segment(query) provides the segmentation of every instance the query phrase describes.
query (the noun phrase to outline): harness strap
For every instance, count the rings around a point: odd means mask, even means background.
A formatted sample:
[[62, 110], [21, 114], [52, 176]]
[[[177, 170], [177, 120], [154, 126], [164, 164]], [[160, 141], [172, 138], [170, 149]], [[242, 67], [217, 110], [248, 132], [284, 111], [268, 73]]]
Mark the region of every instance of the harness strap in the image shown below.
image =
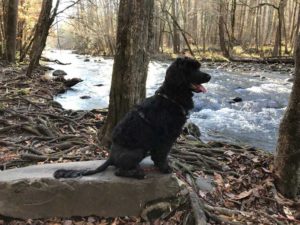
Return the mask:
[[156, 93], [156, 95], [160, 96], [168, 100], [177, 105], [180, 109], [183, 115], [186, 116], [188, 115], [187, 111], [185, 110], [183, 106], [178, 103], [174, 100], [169, 98], [167, 95], [160, 93]]
[[140, 118], [142, 118], [147, 124], [151, 126], [151, 122], [146, 118], [143, 112], [137, 110], [137, 112]]

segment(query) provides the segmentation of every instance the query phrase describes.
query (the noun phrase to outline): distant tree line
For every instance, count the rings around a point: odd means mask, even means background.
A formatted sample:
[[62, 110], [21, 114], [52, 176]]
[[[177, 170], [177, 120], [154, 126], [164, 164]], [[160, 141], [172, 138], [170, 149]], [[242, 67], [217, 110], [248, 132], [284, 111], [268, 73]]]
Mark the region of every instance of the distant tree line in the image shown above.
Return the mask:
[[[296, 35], [299, 31], [300, 21], [300, 0], [208, 0], [204, 1], [196, 0], [154, 0], [154, 33], [152, 52], [157, 53], [178, 53], [189, 52], [192, 56], [196, 54], [204, 58], [216, 53], [227, 58], [238, 56], [268, 57], [291, 56], [293, 52]], [[77, 3], [68, 15], [68, 19], [63, 26], [64, 32], [62, 39], [68, 39], [59, 43], [58, 47], [65, 48], [71, 48], [81, 53], [114, 55], [116, 51], [117, 16], [119, 5], [119, 0], [81, 0], [77, 1], [65, 1], [70, 4]], [[22, 62], [28, 56], [33, 55], [32, 51], [39, 17], [43, 7], [46, 7], [46, 2], [52, 6], [52, 0], [0, 0], [0, 57], [14, 63], [15, 59]], [[56, 30], [57, 37], [61, 36], [61, 28]]]
[[64, 8], [59, 10], [61, 0], [56, 0], [54, 5], [54, 0], [0, 0], [0, 58], [6, 60], [11, 63], [15, 63], [17, 61], [22, 62], [27, 58], [30, 63], [27, 71], [27, 75], [30, 76], [34, 68], [39, 65], [39, 60], [46, 45], [46, 42], [57, 15], [64, 12], [67, 9], [77, 4], [81, 0], [76, 0], [64, 1]]
[[[296, 35], [299, 31], [300, 19], [300, 2], [296, 0], [209, 0], [205, 1], [195, 0], [155, 0], [154, 17], [154, 41], [153, 48], [154, 52], [180, 53], [186, 51], [193, 55], [198, 54], [206, 55], [210, 52], [219, 52], [224, 56], [228, 58], [234, 55], [253, 55], [258, 57], [262, 57], [292, 55]], [[73, 48], [82, 53], [102, 54], [102, 53], [114, 55], [116, 38], [115, 36], [117, 27], [116, 21], [119, 2], [118, 0], [81, 0], [76, 9], [71, 17], [72, 30], [74, 42]]]

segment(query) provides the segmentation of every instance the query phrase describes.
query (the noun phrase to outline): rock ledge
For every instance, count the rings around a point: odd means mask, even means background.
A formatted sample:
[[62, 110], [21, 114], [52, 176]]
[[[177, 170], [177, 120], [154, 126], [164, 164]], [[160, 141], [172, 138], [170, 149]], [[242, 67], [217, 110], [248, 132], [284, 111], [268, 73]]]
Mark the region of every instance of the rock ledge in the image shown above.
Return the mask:
[[[150, 202], [175, 197], [180, 190], [177, 180], [171, 175], [163, 175], [157, 172], [152, 172], [147, 174], [147, 178], [143, 180], [138, 180], [127, 178], [115, 177], [113, 167], [108, 168], [105, 172], [82, 178], [57, 180], [53, 178], [53, 173], [56, 169], [63, 168], [81, 169], [82, 168], [95, 168], [104, 161], [87, 161], [85, 162], [79, 162], [56, 164], [49, 164], [33, 166], [17, 169], [13, 169], [0, 172], [0, 215], [16, 218], [27, 219], [58, 217], [85, 216], [93, 215], [104, 217], [129, 216], [136, 216], [140, 215], [146, 204]], [[142, 162], [142, 167], [153, 167], [152, 162], [149, 158]]]

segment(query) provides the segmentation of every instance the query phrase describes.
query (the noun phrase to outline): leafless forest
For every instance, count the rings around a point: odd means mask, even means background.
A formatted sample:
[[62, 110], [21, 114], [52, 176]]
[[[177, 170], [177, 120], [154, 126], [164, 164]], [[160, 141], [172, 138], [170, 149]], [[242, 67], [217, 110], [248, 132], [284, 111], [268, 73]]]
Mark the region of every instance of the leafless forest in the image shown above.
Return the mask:
[[[221, 53], [225, 57], [236, 56], [269, 57], [287, 56], [291, 55], [296, 35], [299, 29], [300, 21], [300, 3], [296, 0], [209, 0], [205, 1], [201, 0], [155, 0], [154, 25], [154, 34], [153, 52], [173, 53], [188, 52], [192, 54], [199, 54], [203, 57], [210, 57], [216, 53]], [[66, 47], [75, 49], [81, 52], [87, 51], [94, 54], [100, 54], [104, 52], [108, 54], [114, 54], [115, 47], [116, 21], [118, 6], [118, 1], [102, 0], [83, 0], [76, 6], [67, 26], [63, 26], [68, 34], [68, 38], [61, 42], [61, 48]]]
[[[234, 57], [259, 57], [264, 58], [269, 57], [292, 56], [296, 34], [299, 30], [300, 20], [300, 3], [296, 0], [176, 0], [155, 0], [154, 25], [153, 35], [154, 39], [152, 49], [153, 53], [178, 53], [187, 52], [193, 55], [199, 55], [203, 58]], [[115, 51], [117, 22], [119, 0], [80, 0], [64, 17], [58, 17], [52, 26], [51, 43], [57, 47], [77, 50], [82, 53], [114, 55]], [[17, 57], [22, 62], [29, 52], [32, 45], [35, 27], [40, 12], [42, 1], [36, 0], [20, 1], [18, 6], [19, 10], [17, 25]], [[4, 53], [4, 47], [6, 43], [5, 32], [7, 26], [5, 21], [8, 15], [7, 1], [0, 1], [1, 9], [0, 20], [1, 24], [0, 37], [2, 53]], [[67, 5], [71, 1], [65, 1]]]

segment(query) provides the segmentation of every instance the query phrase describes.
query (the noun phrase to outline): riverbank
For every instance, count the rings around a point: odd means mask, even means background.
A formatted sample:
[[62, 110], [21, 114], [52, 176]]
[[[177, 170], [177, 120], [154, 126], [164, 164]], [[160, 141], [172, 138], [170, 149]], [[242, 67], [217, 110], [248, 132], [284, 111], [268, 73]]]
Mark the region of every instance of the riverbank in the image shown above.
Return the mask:
[[[294, 63], [289, 63], [279, 62], [281, 60], [262, 63], [264, 59], [255, 57], [256, 58], [249, 58], [249, 62], [239, 62], [231, 61], [225, 58], [219, 54], [211, 52], [208, 52], [208, 54], [200, 55], [196, 57], [200, 60], [205, 67], [212, 68], [216, 68], [225, 69], [230, 71], [243, 72], [255, 71], [256, 72], [286, 72], [293, 76], [294, 72]], [[184, 56], [184, 54], [159, 53], [150, 55], [151, 61], [172, 61], [177, 57]], [[89, 55], [88, 53], [77, 51], [72, 51], [73, 54], [76, 54], [89, 57], [96, 57], [113, 58], [113, 56], [101, 55]], [[253, 59], [253, 61], [250, 60]]]
[[[170, 155], [171, 164], [178, 178], [188, 187], [189, 193], [183, 193], [184, 199], [170, 211], [153, 219], [154, 224], [189, 224], [193, 217], [199, 220], [205, 215], [210, 224], [219, 224], [223, 223], [234, 224], [297, 224], [300, 215], [298, 215], [300, 204], [286, 199], [276, 192], [273, 183], [272, 171], [273, 156], [249, 146], [241, 146], [217, 142], [203, 143], [190, 134], [186, 133], [179, 138]], [[108, 152], [97, 140], [97, 132], [103, 123], [107, 112], [103, 110], [64, 110], [53, 98], [59, 91], [65, 88], [65, 84], [58, 80], [49, 79], [45, 74], [44, 68], [40, 68], [31, 79], [25, 76], [26, 67], [1, 67], [0, 86], [0, 150], [0, 170], [37, 164], [103, 159], [107, 157]], [[55, 218], [47, 220], [32, 220], [30, 224], [132, 224], [147, 224], [142, 218], [101, 218], [92, 216], [87, 218]], [[23, 221], [5, 218], [0, 218], [0, 224], [28, 224], [28, 221]], [[201, 210], [205, 214], [200, 214]]]
[[[204, 85], [208, 91], [206, 94], [194, 94], [195, 109], [190, 112], [190, 121], [198, 125], [201, 130], [203, 141], [230, 141], [233, 143], [242, 143], [254, 146], [271, 152], [275, 152], [278, 127], [287, 103], [292, 85], [293, 75], [294, 70], [291, 65], [274, 64], [274, 65], [243, 63], [243, 64], [227, 62], [226, 63], [202, 62], [202, 70], [210, 74], [212, 77], [211, 81]], [[45, 56], [53, 60], [57, 59], [70, 65], [59, 65], [52, 62], [48, 65], [56, 69], [63, 70], [67, 73], [66, 78], [71, 78], [78, 77], [84, 81], [62, 94], [57, 95], [55, 98], [65, 109], [80, 110], [88, 110], [104, 108], [108, 107], [110, 86], [113, 63], [113, 59], [74, 54], [70, 51], [60, 50], [56, 50], [49, 52], [45, 52]], [[158, 61], [152, 60], [149, 65], [148, 76], [146, 86], [146, 92], [147, 96], [153, 95], [157, 88], [162, 84], [167, 67], [170, 65], [171, 61]]]

